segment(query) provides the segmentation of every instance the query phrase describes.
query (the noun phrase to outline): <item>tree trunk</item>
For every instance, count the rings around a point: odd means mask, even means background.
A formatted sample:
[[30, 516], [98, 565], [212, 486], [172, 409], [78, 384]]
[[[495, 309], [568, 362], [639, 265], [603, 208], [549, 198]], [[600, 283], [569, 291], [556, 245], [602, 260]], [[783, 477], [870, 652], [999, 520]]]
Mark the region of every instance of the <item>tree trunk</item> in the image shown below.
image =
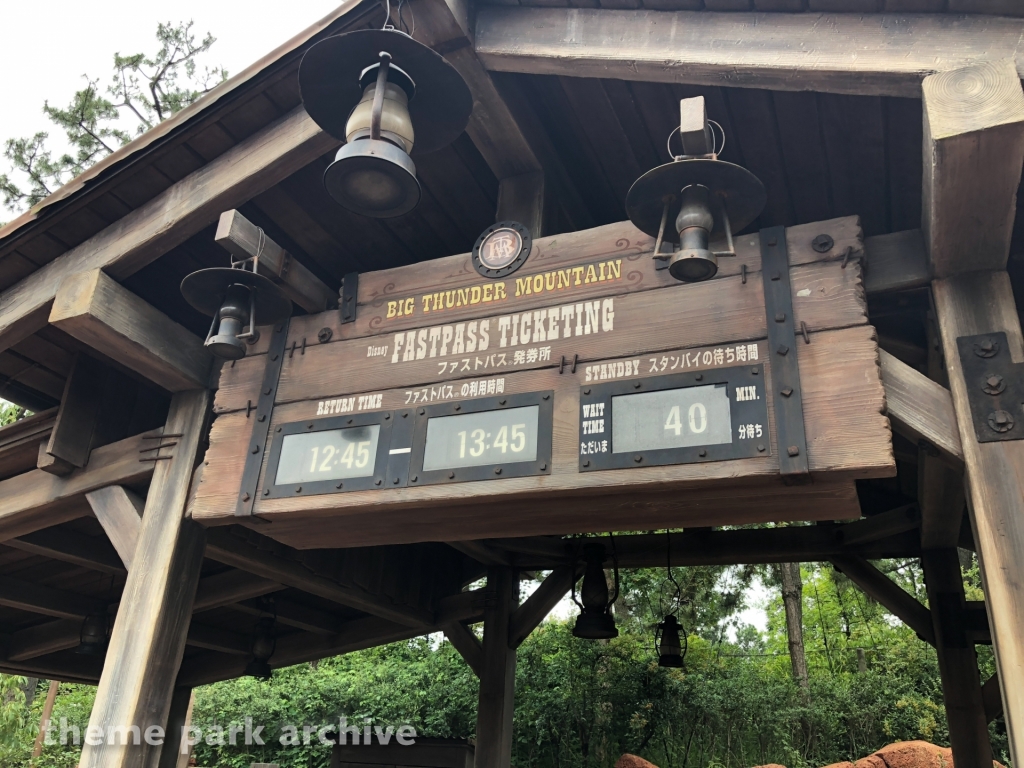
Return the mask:
[[802, 689], [806, 692], [809, 687], [808, 674], [803, 637], [802, 620], [802, 583], [799, 563], [781, 563], [779, 567], [782, 585], [782, 592], [785, 609], [789, 651], [793, 675]]

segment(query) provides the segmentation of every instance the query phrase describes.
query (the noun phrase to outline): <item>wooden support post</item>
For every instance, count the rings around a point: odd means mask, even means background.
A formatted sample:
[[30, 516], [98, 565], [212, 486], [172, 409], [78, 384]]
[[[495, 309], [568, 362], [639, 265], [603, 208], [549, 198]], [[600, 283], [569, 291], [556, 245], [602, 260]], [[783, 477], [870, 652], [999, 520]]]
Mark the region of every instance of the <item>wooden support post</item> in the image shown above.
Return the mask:
[[954, 763], [961, 768], [991, 768], [992, 756], [975, 648], [968, 636], [963, 618], [966, 606], [959, 559], [955, 548], [925, 551], [922, 557], [934, 629], [944, 699]]
[[495, 591], [497, 599], [485, 612], [483, 648], [483, 667], [481, 676], [476, 734], [475, 768], [510, 768], [511, 760], [516, 660], [516, 651], [509, 646], [509, 629], [511, 615], [518, 606], [519, 592], [518, 576], [512, 568], [492, 568], [488, 574], [488, 588]]
[[544, 233], [545, 195], [545, 176], [543, 171], [535, 171], [500, 179], [496, 220], [500, 221], [511, 220], [519, 222], [528, 228], [534, 239], [541, 237]]
[[191, 749], [186, 740], [186, 736], [191, 722], [191, 716], [194, 703], [194, 690], [189, 687], [176, 687], [172, 695], [165, 739], [161, 749], [157, 768], [177, 768], [181, 766], [187, 767]]
[[33, 746], [32, 755], [33, 760], [41, 755], [44, 745], [47, 732], [49, 728], [53, 710], [60, 683], [56, 680], [51, 680], [49, 684], [47, 695], [41, 715], [39, 731]]
[[213, 357], [203, 346], [202, 340], [99, 270], [95, 269], [65, 277], [57, 291], [49, 317], [51, 324], [166, 390], [175, 392], [208, 386]]
[[[138, 545], [137, 567], [130, 569], [111, 638], [90, 721], [90, 727], [137, 726], [143, 733], [151, 726], [166, 727], [175, 680], [180, 666], [204, 551], [204, 530], [185, 516], [185, 503], [210, 404], [210, 393], [204, 389], [175, 394], [164, 430], [166, 434], [180, 434], [170, 460], [157, 462], [146, 503]], [[84, 746], [79, 768], [141, 768], [156, 763], [157, 751], [143, 739], [139, 746], [110, 743]]]
[[94, 513], [121, 559], [126, 569], [130, 570], [141, 527], [141, 515], [146, 501], [120, 486], [109, 486], [86, 494], [86, 498]]
[[991, 722], [1002, 715], [1002, 702], [998, 674], [994, 674], [982, 686], [982, 695], [985, 709], [986, 721]]
[[94, 432], [98, 421], [105, 378], [104, 366], [97, 361], [83, 354], [77, 354], [67, 381], [54, 426], [46, 443], [41, 445], [37, 464], [38, 468], [55, 475], [66, 476], [75, 469], [86, 466], [91, 450]]
[[[1004, 331], [1013, 362], [1024, 362], [1024, 341], [1009, 279], [1005, 271], [970, 273], [932, 283], [936, 315], [964, 453], [969, 508], [982, 574], [998, 675], [1003, 682], [1024, 680], [1024, 635], [1019, 631], [1024, 624], [1024, 530], [1024, 440], [978, 443], [968, 397], [968, 388], [979, 383], [965, 381], [957, 347], [957, 337]], [[1013, 762], [1024, 760], [1024, 686], [1012, 684], [1002, 686], [1004, 714]]]
[[254, 224], [236, 210], [230, 210], [221, 214], [214, 239], [237, 260], [243, 260], [258, 256], [257, 271], [280, 285], [289, 298], [308, 312], [314, 314], [323, 312], [338, 301], [337, 291], [333, 290]]

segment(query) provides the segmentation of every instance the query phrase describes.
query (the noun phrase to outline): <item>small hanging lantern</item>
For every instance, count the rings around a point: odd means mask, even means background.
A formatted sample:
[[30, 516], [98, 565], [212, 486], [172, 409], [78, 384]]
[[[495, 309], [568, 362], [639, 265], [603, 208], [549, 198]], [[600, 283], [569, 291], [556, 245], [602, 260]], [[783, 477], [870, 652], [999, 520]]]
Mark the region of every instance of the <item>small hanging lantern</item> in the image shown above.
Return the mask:
[[[673, 161], [650, 170], [633, 183], [626, 197], [627, 216], [640, 230], [656, 238], [654, 258], [668, 260], [670, 275], [683, 282], [696, 282], [710, 279], [718, 272], [718, 257], [736, 256], [731, 235], [754, 221], [766, 204], [766, 192], [760, 180], [745, 168], [717, 159], [726, 144], [723, 130], [721, 147], [717, 147], [711, 125], [719, 125], [707, 119], [703, 96], [681, 100], [681, 123], [669, 136], [669, 152]], [[726, 251], [710, 251], [709, 240], [714, 233], [725, 234]], [[683, 144], [683, 154], [676, 156], [671, 149], [671, 138], [678, 130]], [[663, 253], [664, 242], [680, 246]]]
[[253, 258], [235, 262], [229, 267], [203, 269], [187, 275], [182, 282], [180, 289], [187, 302], [198, 311], [213, 318], [205, 343], [206, 347], [217, 357], [230, 360], [240, 359], [246, 355], [246, 343], [253, 344], [259, 339], [256, 325], [270, 325], [281, 322], [291, 316], [292, 306], [291, 301], [279, 286], [268, 278], [257, 273], [259, 253]]
[[619, 636], [611, 609], [619, 594], [619, 577], [617, 561], [614, 566], [615, 593], [610, 597], [603, 565], [607, 558], [604, 546], [598, 543], [584, 545], [583, 556], [586, 564], [581, 591], [581, 601], [576, 599], [575, 582], [573, 586], [572, 598], [581, 610], [572, 632], [575, 637], [587, 639], [611, 639]]
[[426, 153], [442, 148], [456, 139], [465, 129], [474, 101], [462, 76], [441, 56], [397, 29], [353, 31], [325, 39], [308, 49], [299, 67], [299, 83], [303, 103], [309, 116], [330, 135], [345, 141], [323, 177], [326, 190], [340, 206], [359, 214], [378, 219], [405, 215], [419, 203], [421, 191], [410, 152]]
[[80, 632], [80, 643], [76, 650], [76, 654], [96, 656], [104, 656], [107, 647], [109, 627], [109, 621], [106, 613], [98, 613], [87, 616], [84, 620]]
[[673, 614], [666, 615], [663, 622], [657, 626], [658, 635], [657, 640], [659, 655], [658, 665], [662, 667], [679, 668], [683, 667], [683, 661], [685, 656], [687, 643], [686, 639], [680, 641], [682, 627]]
[[257, 623], [254, 633], [251, 651], [253, 657], [244, 670], [244, 674], [262, 680], [269, 680], [273, 674], [268, 662], [276, 650], [275, 617], [262, 617]]

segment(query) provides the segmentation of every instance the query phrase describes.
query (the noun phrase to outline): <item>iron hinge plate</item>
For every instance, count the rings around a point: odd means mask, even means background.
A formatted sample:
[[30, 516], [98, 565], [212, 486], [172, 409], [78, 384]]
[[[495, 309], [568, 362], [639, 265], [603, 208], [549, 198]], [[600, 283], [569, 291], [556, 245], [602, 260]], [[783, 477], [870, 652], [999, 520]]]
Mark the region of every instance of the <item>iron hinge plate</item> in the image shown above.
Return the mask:
[[[775, 428], [781, 476], [786, 484], [798, 484], [810, 482], [809, 469], [802, 403], [802, 392], [797, 356], [797, 338], [794, 318], [787, 243], [785, 227], [778, 226], [760, 230], [760, 241], [771, 380], [774, 391]], [[800, 343], [810, 343], [806, 334]]]
[[1024, 363], [1014, 363], [1011, 358], [1005, 333], [997, 332], [972, 336], [957, 337], [957, 344], [976, 437], [979, 443], [1024, 439], [1024, 374]]

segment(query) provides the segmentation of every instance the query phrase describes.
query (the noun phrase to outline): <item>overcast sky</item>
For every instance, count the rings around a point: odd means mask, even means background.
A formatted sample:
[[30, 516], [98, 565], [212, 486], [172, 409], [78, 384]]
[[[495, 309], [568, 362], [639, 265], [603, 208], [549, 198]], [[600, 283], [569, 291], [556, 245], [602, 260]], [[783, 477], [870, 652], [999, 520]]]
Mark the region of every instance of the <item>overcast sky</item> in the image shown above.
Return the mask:
[[44, 100], [61, 107], [66, 106], [74, 92], [84, 86], [83, 73], [107, 83], [112, 72], [113, 53], [155, 53], [157, 46], [154, 35], [158, 22], [194, 21], [198, 39], [210, 31], [218, 41], [205, 57], [206, 64], [225, 66], [232, 76], [342, 4], [342, 0], [292, 0], [288, 2], [261, 0], [175, 0], [165, 3], [140, 3], [136, 0], [103, 0], [89, 3], [78, 0], [38, 0], [34, 2], [7, 2], [0, 14], [0, 48], [3, 64], [0, 79], [4, 107], [0, 108], [0, 145], [8, 138], [26, 136], [51, 127], [41, 111]]

